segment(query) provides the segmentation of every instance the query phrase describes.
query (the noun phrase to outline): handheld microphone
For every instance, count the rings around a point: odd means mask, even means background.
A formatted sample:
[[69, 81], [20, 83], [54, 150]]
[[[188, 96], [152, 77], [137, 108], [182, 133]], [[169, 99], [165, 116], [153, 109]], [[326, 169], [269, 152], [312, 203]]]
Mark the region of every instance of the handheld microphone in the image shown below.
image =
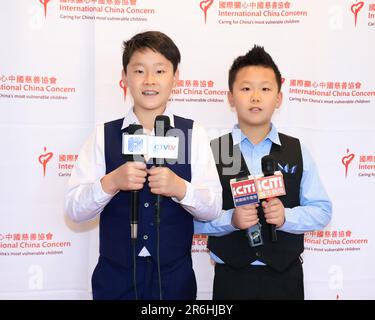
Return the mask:
[[[139, 200], [139, 191], [137, 190], [131, 190], [131, 224], [130, 222], [131, 230], [131, 239], [133, 240], [137, 240], [138, 224]], [[135, 124], [131, 124], [128, 128], [128, 134], [131, 135], [138, 134], [142, 134], [143, 132], [143, 127], [140, 125]], [[131, 160], [128, 161], [134, 161], [134, 155], [129, 155], [131, 159]], [[131, 143], [135, 144], [135, 141]]]
[[[257, 181], [258, 193], [259, 199], [266, 199], [267, 201], [273, 198], [278, 196], [285, 195], [285, 187], [282, 173], [279, 171], [275, 172], [276, 165], [273, 156], [269, 155], [262, 157], [261, 162], [263, 177], [260, 177]], [[271, 233], [271, 238], [272, 242], [276, 242], [277, 240], [276, 226], [270, 223]]]
[[[146, 136], [143, 135], [143, 126], [135, 124], [131, 124], [128, 128], [127, 133], [123, 133], [122, 149], [122, 153], [126, 156], [127, 161], [144, 161], [143, 156], [146, 152]], [[139, 203], [139, 190], [131, 190], [131, 215], [130, 219], [131, 233], [131, 239], [133, 250], [133, 284], [135, 296], [135, 299], [138, 300], [137, 280], [136, 239], [137, 241], [138, 225]]]
[[[154, 128], [155, 132], [155, 136], [161, 137], [165, 137], [168, 130], [169, 130], [170, 126], [170, 120], [168, 116], [162, 115], [158, 115], [155, 119]], [[159, 167], [164, 166], [164, 158], [157, 158], [155, 159], [156, 163], [156, 166]]]
[[[256, 181], [254, 177], [245, 173], [241, 171], [238, 177], [230, 180], [230, 185], [232, 193], [233, 201], [235, 207], [238, 207], [259, 202], [257, 190]], [[247, 236], [250, 246], [253, 247], [259, 246], [263, 244], [262, 236], [261, 231], [261, 225], [258, 223], [247, 229], [246, 237]]]
[[[161, 281], [160, 257], [160, 224], [161, 208], [161, 204], [163, 197], [159, 193], [156, 197], [155, 210], [156, 208], [156, 225], [157, 247], [157, 264], [158, 274], [159, 290], [159, 294], [160, 300], [163, 300]], [[155, 137], [165, 137], [166, 134], [170, 127], [170, 120], [168, 116], [162, 115], [158, 115], [155, 119], [154, 127], [155, 133]], [[164, 166], [164, 158], [156, 157], [155, 160], [157, 168]]]
[[[162, 115], [157, 115], [155, 119], [154, 128], [155, 132], [155, 136], [164, 137], [170, 126], [170, 120], [168, 116]], [[156, 194], [156, 204], [157, 222], [160, 222], [160, 215], [161, 203], [163, 199], [163, 196], [158, 194], [157, 196]], [[156, 165], [156, 167], [160, 167], [164, 166], [164, 158], [157, 158], [155, 159]]]

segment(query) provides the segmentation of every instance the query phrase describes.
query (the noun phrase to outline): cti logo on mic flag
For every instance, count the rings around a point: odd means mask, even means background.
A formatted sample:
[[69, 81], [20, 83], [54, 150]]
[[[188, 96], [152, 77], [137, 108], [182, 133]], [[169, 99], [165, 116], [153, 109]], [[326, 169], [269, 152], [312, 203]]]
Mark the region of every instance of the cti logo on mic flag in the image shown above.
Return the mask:
[[124, 95], [124, 101], [126, 101], [127, 88], [124, 84], [123, 80], [120, 80], [119, 84], [123, 91]]
[[207, 12], [210, 7], [213, 3], [213, 0], [204, 0], [200, 2], [200, 7], [203, 12], [204, 12], [204, 17], [205, 23], [206, 25], [207, 16]]
[[345, 176], [347, 179], [347, 176], [349, 165], [355, 157], [355, 154], [351, 153], [350, 155], [349, 153], [349, 149], [347, 149], [347, 155], [342, 157], [341, 161], [342, 163], [345, 167]]
[[46, 174], [46, 168], [47, 164], [51, 159], [53, 157], [53, 153], [51, 152], [46, 153], [46, 147], [44, 147], [44, 154], [41, 154], [38, 158], [39, 163], [43, 166], [43, 174], [44, 178]]
[[273, 176], [257, 176], [256, 179], [258, 194], [259, 199], [265, 199], [269, 198], [278, 197], [286, 194], [284, 182], [282, 173], [280, 171], [276, 171]]
[[361, 9], [363, 8], [364, 4], [365, 3], [361, 1], [356, 3], [351, 6], [351, 11], [354, 15], [354, 18], [355, 26], [356, 28], [358, 14]]
[[231, 179], [230, 184], [233, 198], [234, 204], [236, 207], [259, 202], [258, 201], [258, 195], [255, 180], [252, 176], [250, 176], [245, 180], [237, 181], [237, 179]]
[[47, 15], [47, 6], [50, 1], [51, 0], [39, 0], [39, 2], [43, 5], [44, 9], [45, 19]]

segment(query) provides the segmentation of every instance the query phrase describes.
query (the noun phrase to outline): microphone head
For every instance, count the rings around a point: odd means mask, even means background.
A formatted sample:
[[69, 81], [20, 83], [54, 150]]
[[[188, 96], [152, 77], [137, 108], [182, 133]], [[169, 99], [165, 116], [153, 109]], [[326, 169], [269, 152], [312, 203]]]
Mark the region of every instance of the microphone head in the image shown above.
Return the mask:
[[142, 125], [136, 124], [130, 124], [127, 130], [128, 134], [132, 135], [137, 134], [143, 134], [143, 129]]
[[273, 156], [269, 155], [262, 157], [261, 162], [262, 171], [264, 176], [269, 176], [274, 175], [276, 168], [275, 160], [274, 160]]
[[155, 136], [165, 136], [170, 127], [170, 120], [168, 116], [162, 115], [157, 115], [155, 119], [154, 128], [155, 132]]

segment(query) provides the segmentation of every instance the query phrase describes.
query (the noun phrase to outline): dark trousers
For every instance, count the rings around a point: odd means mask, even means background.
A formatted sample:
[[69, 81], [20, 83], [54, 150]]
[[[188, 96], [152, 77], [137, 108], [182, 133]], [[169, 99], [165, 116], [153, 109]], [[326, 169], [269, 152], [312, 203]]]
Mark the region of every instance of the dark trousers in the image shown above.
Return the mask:
[[213, 296], [213, 300], [229, 300], [233, 299], [240, 300], [278, 300], [283, 299], [304, 300], [303, 272], [301, 262], [298, 258], [298, 260], [281, 273], [268, 266], [256, 266], [250, 265], [244, 268], [239, 269], [235, 269], [224, 264], [216, 264], [214, 281]]
[[[100, 256], [92, 277], [93, 300], [135, 300], [135, 293], [133, 283], [133, 268], [127, 268], [112, 261], [102, 256]], [[187, 256], [168, 265], [162, 265], [161, 272], [162, 296], [163, 300], [195, 300], [197, 288], [195, 275], [192, 266], [191, 256]], [[139, 300], [158, 300], [160, 296], [159, 291], [159, 284], [157, 266], [156, 262], [150, 257], [137, 257], [137, 291]]]

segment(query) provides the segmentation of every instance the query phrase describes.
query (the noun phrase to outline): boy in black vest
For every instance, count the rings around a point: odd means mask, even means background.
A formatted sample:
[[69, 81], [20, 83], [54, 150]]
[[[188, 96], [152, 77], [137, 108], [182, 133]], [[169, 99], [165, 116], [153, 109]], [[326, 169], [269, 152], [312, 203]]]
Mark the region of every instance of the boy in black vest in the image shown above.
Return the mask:
[[[208, 247], [215, 262], [215, 272], [213, 292], [213, 299], [304, 299], [302, 260], [301, 256], [304, 248], [304, 232], [321, 229], [329, 223], [331, 216], [331, 203], [321, 183], [315, 164], [307, 151], [296, 138], [278, 132], [271, 122], [271, 118], [275, 110], [280, 107], [282, 100], [282, 79], [278, 68], [271, 57], [262, 47], [254, 46], [247, 54], [234, 60], [229, 72], [229, 88], [228, 99], [231, 106], [237, 111], [238, 123], [230, 133], [213, 140], [211, 144], [223, 189], [223, 210], [227, 211], [215, 221], [205, 223], [195, 222], [195, 233], [209, 234]], [[282, 171], [287, 195], [272, 199], [262, 200], [260, 203], [234, 207], [230, 184], [231, 179], [246, 175], [262, 175], [261, 158], [267, 155], [272, 155], [278, 170]], [[277, 240], [272, 238], [271, 225], [275, 225]]]
[[[166, 105], [173, 89], [178, 80], [180, 53], [173, 41], [162, 32], [150, 31], [135, 35], [124, 43], [122, 77], [134, 100], [134, 106], [124, 118], [112, 121], [98, 126], [83, 148], [71, 176], [65, 202], [66, 213], [76, 222], [89, 220], [100, 214], [100, 251], [99, 260], [92, 277], [93, 299], [181, 299], [192, 300], [196, 299], [196, 280], [192, 266], [191, 249], [193, 230], [193, 219], [210, 220], [219, 216], [222, 206], [221, 187], [211, 150], [208, 137], [204, 129], [197, 122], [174, 115]], [[123, 133], [131, 133], [134, 124], [142, 125], [144, 131], [152, 137], [154, 133], [155, 118], [159, 115], [169, 116], [170, 128], [164, 128], [177, 135], [179, 141], [177, 161], [166, 161], [165, 166], [154, 166], [158, 163], [146, 155], [142, 161], [136, 161], [132, 158], [126, 158], [122, 153], [122, 145]], [[134, 229], [131, 234], [131, 206], [135, 189], [138, 190], [138, 230]], [[161, 203], [161, 212], [156, 213], [156, 206]], [[162, 202], [156, 201], [157, 195], [163, 196]]]

